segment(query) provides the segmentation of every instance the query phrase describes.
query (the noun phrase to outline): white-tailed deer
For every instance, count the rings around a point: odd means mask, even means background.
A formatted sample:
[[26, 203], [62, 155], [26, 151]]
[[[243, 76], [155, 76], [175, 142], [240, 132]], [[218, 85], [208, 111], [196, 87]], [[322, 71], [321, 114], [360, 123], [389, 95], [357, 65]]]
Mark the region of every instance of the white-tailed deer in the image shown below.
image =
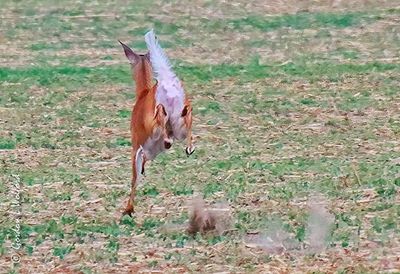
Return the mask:
[[171, 147], [172, 143], [172, 139], [168, 136], [167, 127], [167, 123], [168, 119], [167, 114], [163, 105], [156, 102], [155, 94], [156, 92], [156, 85], [153, 84], [152, 70], [148, 54], [142, 55], [137, 54], [124, 44], [120, 42], [123, 47], [126, 56], [130, 62], [132, 68], [133, 78], [136, 83], [136, 100], [132, 110], [131, 123], [132, 157], [132, 176], [130, 197], [124, 213], [130, 215], [134, 212], [134, 201], [136, 188], [140, 173], [144, 173], [144, 165], [147, 160], [152, 160], [161, 152]]
[[[156, 39], [154, 32], [151, 30], [145, 36], [146, 43], [149, 50], [148, 54], [142, 55], [137, 54], [120, 41], [126, 56], [130, 62], [132, 67], [133, 78], [136, 83], [136, 99], [133, 109], [131, 119], [132, 157], [132, 177], [130, 198], [124, 213], [130, 215], [134, 212], [134, 201], [136, 189], [140, 174], [144, 174], [144, 166], [147, 160], [152, 160], [160, 153], [165, 150], [170, 148], [174, 139], [179, 140], [187, 139], [187, 145], [185, 151], [188, 156], [193, 153], [194, 149], [192, 138], [192, 108], [190, 100], [186, 97], [181, 83], [173, 71], [168, 59]], [[153, 84], [153, 71], [154, 73], [157, 84]]]

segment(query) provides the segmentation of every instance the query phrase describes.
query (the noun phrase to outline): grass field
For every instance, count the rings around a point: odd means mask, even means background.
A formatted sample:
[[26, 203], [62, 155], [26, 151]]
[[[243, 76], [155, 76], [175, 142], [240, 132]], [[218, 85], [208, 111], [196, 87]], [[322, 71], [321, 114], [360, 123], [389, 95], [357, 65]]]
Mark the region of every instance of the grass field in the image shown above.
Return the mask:
[[[265, 273], [353, 273], [400, 272], [400, 7], [398, 1], [278, 1], [272, 6], [269, 1], [169, 1], [164, 3], [147, 1], [99, 1], [92, 4], [81, 1], [1, 1], [0, 6], [0, 239], [0, 273], [116, 273], [157, 272], [180, 273], [188, 272]], [[177, 144], [149, 164], [143, 184], [139, 189], [134, 218], [120, 218], [130, 190], [130, 112], [135, 94], [129, 65], [117, 40], [123, 41], [138, 51], [145, 52], [144, 33], [153, 26], [194, 103], [194, 131], [197, 149], [191, 157], [186, 157], [183, 144]], [[191, 237], [186, 232], [193, 197], [202, 196], [206, 204], [223, 212], [219, 232]]]

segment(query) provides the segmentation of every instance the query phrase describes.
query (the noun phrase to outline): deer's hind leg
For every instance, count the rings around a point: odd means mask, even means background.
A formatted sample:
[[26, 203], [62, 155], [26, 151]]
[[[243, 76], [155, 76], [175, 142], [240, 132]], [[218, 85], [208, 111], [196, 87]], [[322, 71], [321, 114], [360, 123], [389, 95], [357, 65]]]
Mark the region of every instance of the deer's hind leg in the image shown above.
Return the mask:
[[136, 188], [141, 177], [141, 176], [144, 172], [145, 157], [144, 156], [143, 148], [141, 146], [136, 150], [132, 149], [132, 173], [131, 190], [127, 206], [123, 213], [123, 215], [127, 215], [131, 216], [134, 211], [134, 204], [136, 192]]

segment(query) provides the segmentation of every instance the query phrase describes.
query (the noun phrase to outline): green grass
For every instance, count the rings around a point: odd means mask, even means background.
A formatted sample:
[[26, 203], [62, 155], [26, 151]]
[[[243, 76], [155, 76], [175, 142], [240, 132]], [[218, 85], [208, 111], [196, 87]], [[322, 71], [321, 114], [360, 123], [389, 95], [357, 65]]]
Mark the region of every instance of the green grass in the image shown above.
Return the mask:
[[123, 82], [127, 83], [131, 80], [130, 73], [129, 73], [121, 67], [115, 68], [99, 68], [62, 66], [60, 67], [35, 67], [23, 69], [19, 69], [1, 68], [0, 73], [0, 77], [1, 81], [14, 82], [19, 82], [23, 81], [43, 86], [60, 85], [69, 85], [67, 84], [78, 86], [84, 84], [88, 85], [93, 84], [97, 84], [113, 82]]
[[358, 13], [297, 13], [299, 14], [278, 16], [265, 18], [256, 16], [251, 16], [241, 19], [233, 19], [228, 22], [233, 25], [234, 28], [240, 30], [246, 26], [250, 26], [264, 31], [270, 31], [281, 28], [290, 28], [298, 30], [302, 30], [312, 28], [345, 28], [358, 25], [364, 22], [369, 23], [380, 18], [377, 16], [369, 16], [368, 14]]
[[[372, 62], [364, 64], [347, 63], [345, 64], [331, 64], [326, 62], [305, 64], [303, 63], [290, 63], [282, 65], [262, 65], [255, 59], [249, 63], [241, 65], [226, 64], [194, 66], [181, 64], [177, 66], [177, 72], [180, 73], [185, 81], [209, 81], [215, 79], [222, 79], [230, 77], [239, 79], [243, 82], [247, 82], [259, 79], [275, 77], [281, 75], [314, 79], [324, 76], [332, 79], [336, 79], [347, 74], [360, 74], [374, 72], [399, 71], [400, 65], [390, 63]], [[31, 83], [43, 86], [70, 85], [78, 86], [96, 84], [123, 83], [129, 83], [131, 80], [129, 69], [125, 66], [109, 66], [100, 68], [84, 67], [61, 66], [59, 67], [37, 67], [18, 69], [0, 68], [0, 80], [15, 83], [22, 82], [27, 83]]]
[[29, 47], [32, 51], [51, 50], [57, 50], [68, 49], [71, 47], [71, 43], [67, 42], [63, 42], [61, 43], [54, 44], [46, 43], [37, 43], [33, 44]]
[[8, 138], [0, 137], [0, 149], [15, 149], [16, 145], [16, 142], [12, 139]]

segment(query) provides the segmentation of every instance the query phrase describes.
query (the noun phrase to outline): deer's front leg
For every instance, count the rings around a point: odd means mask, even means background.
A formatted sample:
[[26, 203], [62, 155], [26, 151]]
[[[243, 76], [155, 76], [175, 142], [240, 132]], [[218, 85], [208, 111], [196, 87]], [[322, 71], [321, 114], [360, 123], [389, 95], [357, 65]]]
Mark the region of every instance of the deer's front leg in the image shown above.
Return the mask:
[[192, 130], [192, 107], [190, 103], [187, 103], [184, 108], [181, 115], [184, 120], [184, 124], [187, 131], [186, 144], [186, 149], [185, 149], [187, 156], [189, 156], [194, 152], [195, 148], [193, 143]]

